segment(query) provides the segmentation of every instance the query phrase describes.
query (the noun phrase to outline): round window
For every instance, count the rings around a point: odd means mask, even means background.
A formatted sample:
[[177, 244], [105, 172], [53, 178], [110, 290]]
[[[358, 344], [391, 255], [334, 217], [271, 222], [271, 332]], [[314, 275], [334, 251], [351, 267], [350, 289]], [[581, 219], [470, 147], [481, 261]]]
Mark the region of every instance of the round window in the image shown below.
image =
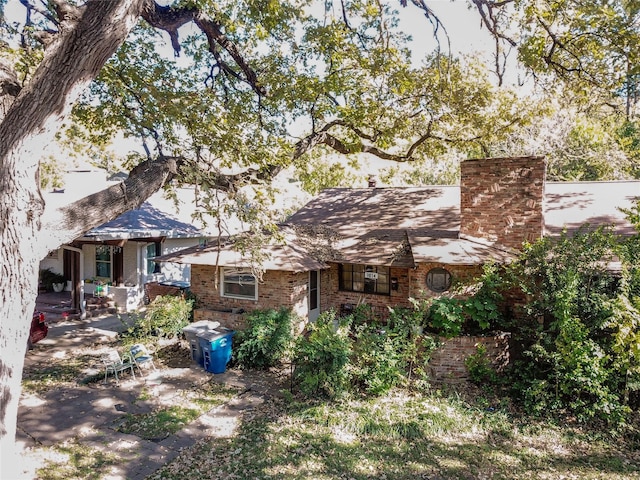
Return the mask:
[[451, 287], [452, 278], [450, 272], [443, 268], [433, 268], [427, 273], [426, 282], [427, 286], [431, 291], [436, 292], [443, 292], [447, 290]]

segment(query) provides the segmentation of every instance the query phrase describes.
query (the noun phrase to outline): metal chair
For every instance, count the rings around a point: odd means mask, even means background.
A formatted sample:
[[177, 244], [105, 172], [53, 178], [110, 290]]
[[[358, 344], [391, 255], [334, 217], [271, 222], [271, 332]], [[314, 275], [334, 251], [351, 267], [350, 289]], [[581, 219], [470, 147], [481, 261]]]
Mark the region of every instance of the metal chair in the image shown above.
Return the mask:
[[123, 360], [116, 350], [112, 350], [107, 353], [102, 355], [101, 359], [105, 367], [105, 384], [109, 373], [113, 373], [118, 383], [119, 381], [118, 373], [130, 369], [133, 378], [135, 378], [134, 363], [127, 357]]
[[144, 345], [140, 344], [136, 344], [130, 347], [130, 352], [131, 358], [133, 362], [138, 368], [139, 372], [142, 373], [141, 365], [146, 364], [150, 364], [155, 371], [156, 369], [152, 355], [148, 351]]

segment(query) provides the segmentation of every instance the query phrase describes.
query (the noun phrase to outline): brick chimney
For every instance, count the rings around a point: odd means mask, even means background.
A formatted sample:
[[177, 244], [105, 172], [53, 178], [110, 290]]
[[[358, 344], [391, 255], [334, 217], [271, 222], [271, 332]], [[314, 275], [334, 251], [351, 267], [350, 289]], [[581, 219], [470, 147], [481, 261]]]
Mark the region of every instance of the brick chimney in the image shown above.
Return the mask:
[[462, 161], [461, 166], [461, 181], [460, 185], [461, 203], [461, 219], [460, 232], [461, 236], [479, 237], [519, 250], [525, 240], [534, 241], [544, 235], [543, 199], [546, 170], [545, 157], [518, 157], [514, 158], [493, 158]]

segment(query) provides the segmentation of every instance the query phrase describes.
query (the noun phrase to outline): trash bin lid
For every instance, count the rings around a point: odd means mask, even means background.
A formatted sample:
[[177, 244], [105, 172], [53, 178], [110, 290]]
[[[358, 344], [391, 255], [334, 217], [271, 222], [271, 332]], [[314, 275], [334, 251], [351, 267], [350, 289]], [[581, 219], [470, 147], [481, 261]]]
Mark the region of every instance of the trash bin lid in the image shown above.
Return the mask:
[[214, 330], [220, 326], [220, 323], [216, 321], [202, 320], [203, 321], [194, 322], [183, 328], [183, 332], [200, 333], [198, 332], [210, 330], [209, 331]]
[[212, 341], [220, 339], [226, 337], [228, 334], [228, 332], [222, 332], [215, 330], [211, 331], [200, 331], [196, 334], [197, 338], [203, 339], [207, 341]]
[[218, 339], [225, 337], [230, 337], [236, 334], [235, 330], [230, 329], [225, 327], [220, 327], [215, 330], [200, 331], [195, 335], [199, 338], [210, 341]]

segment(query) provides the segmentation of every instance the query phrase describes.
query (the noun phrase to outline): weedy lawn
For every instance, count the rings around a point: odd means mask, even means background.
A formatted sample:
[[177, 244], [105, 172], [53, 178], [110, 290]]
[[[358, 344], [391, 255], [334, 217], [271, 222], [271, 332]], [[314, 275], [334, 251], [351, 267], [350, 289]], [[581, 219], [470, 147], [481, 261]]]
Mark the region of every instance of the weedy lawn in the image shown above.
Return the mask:
[[476, 407], [454, 396], [420, 395], [396, 392], [383, 398], [342, 401], [338, 403], [300, 402], [285, 398], [268, 403], [246, 418], [235, 437], [217, 441], [202, 441], [152, 476], [149, 480], [194, 478], [203, 479], [355, 479], [562, 479], [640, 479], [640, 449], [632, 441], [545, 422], [532, 423], [497, 410]]
[[[303, 401], [286, 391], [275, 391], [264, 403], [245, 413], [236, 431], [229, 438], [208, 438], [183, 451], [176, 459], [152, 475], [148, 480], [219, 479], [276, 479], [280, 480], [367, 479], [521, 479], [640, 480], [640, 428], [623, 436], [606, 431], [531, 419], [516, 413], [506, 405], [482, 397], [482, 392], [460, 394], [435, 390], [422, 394], [398, 390], [381, 398]], [[162, 439], [178, 430], [204, 412], [230, 401], [241, 392], [224, 386], [206, 383], [177, 393], [166, 403], [145, 389], [140, 390], [138, 401], [158, 404], [149, 413], [125, 416], [117, 430], [151, 440]], [[120, 460], [117, 455], [72, 440], [42, 449], [36, 477], [43, 480], [113, 478], [110, 473]], [[43, 392], [89, 378], [100, 380], [100, 375], [87, 377], [83, 367], [93, 362], [83, 357], [65, 358], [28, 371], [23, 384], [28, 392]]]

